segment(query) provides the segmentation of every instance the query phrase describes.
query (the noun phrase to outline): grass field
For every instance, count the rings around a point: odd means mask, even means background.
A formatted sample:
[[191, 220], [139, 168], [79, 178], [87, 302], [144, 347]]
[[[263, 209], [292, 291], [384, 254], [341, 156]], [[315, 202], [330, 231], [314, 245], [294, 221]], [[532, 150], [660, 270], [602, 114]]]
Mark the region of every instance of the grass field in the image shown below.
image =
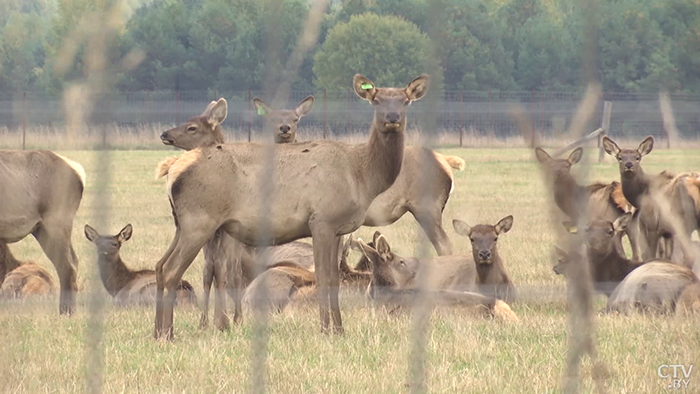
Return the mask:
[[[462, 157], [467, 163], [465, 171], [457, 172], [455, 189], [445, 211], [443, 221], [457, 253], [471, 253], [468, 242], [456, 235], [450, 223], [456, 217], [471, 223], [495, 223], [507, 214], [514, 214], [514, 228], [499, 239], [499, 250], [516, 285], [521, 287], [525, 299], [511, 305], [522, 321], [511, 325], [479, 318], [460, 311], [439, 311], [431, 318], [427, 349], [428, 386], [431, 392], [501, 393], [542, 393], [558, 391], [565, 358], [568, 319], [563, 280], [552, 272], [552, 247], [555, 242], [547, 194], [531, 151], [522, 149], [448, 149], [441, 152]], [[152, 268], [169, 245], [174, 228], [163, 180], [154, 180], [154, 167], [161, 159], [179, 152], [159, 151], [63, 151], [66, 156], [84, 165], [89, 181], [74, 227], [73, 242], [80, 260], [78, 314], [72, 318], [58, 317], [58, 298], [0, 303], [0, 392], [71, 392], [84, 391], [88, 301], [94, 283], [88, 280], [96, 269], [94, 246], [83, 237], [83, 224], [93, 221], [97, 205], [95, 184], [103, 175], [92, 170], [98, 161], [111, 154], [112, 182], [110, 186], [111, 226], [97, 231], [114, 234], [129, 222], [134, 226], [134, 237], [122, 247], [122, 257], [131, 268]], [[271, 320], [267, 382], [270, 392], [405, 392], [411, 343], [411, 315], [387, 316], [364, 307], [359, 295], [347, 294], [340, 302], [347, 334], [341, 337], [321, 335], [316, 307], [294, 309]], [[116, 310], [108, 301], [104, 316], [104, 369], [103, 384], [104, 392], [241, 392], [249, 385], [252, 329], [251, 318], [228, 332], [198, 329], [199, 311], [185, 308], [175, 310], [175, 343], [163, 343], [152, 340], [154, 309]], [[670, 382], [656, 376], [661, 364], [700, 364], [700, 317], [639, 316], [596, 316], [599, 355], [607, 370], [606, 386], [614, 393], [665, 393]], [[642, 161], [646, 172], [700, 170], [700, 150], [656, 150]], [[417, 227], [412, 217], [408, 216], [382, 231], [399, 254], [412, 255], [416, 249]], [[15, 255], [24, 260], [35, 260], [55, 272], [32, 238], [11, 246]], [[608, 156], [605, 163], [591, 165], [590, 180], [618, 180], [617, 164]], [[184, 275], [201, 292], [202, 254]], [[592, 392], [590, 362], [583, 363], [582, 392]], [[700, 372], [693, 371], [687, 392], [700, 392]], [[370, 240], [374, 229], [362, 228], [357, 235]], [[597, 309], [605, 305], [602, 295], [596, 299]], [[360, 256], [353, 251], [351, 264]]]

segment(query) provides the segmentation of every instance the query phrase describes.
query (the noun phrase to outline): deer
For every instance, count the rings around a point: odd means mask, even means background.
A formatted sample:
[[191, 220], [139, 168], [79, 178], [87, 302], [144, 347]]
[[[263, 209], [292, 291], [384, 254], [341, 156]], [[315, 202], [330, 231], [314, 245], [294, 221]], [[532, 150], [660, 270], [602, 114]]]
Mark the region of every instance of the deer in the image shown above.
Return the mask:
[[[614, 181], [608, 184], [596, 183], [587, 186], [579, 185], [570, 170], [572, 166], [581, 160], [583, 153], [583, 148], [577, 148], [565, 159], [553, 159], [544, 149], [537, 147], [535, 151], [536, 157], [545, 169], [546, 177], [551, 183], [555, 202], [559, 209], [574, 223], [578, 223], [582, 208], [586, 205], [588, 212], [587, 218], [590, 222], [594, 220], [615, 221], [620, 215], [633, 210], [632, 206], [624, 197], [621, 184]], [[633, 260], [639, 261], [636, 226], [627, 226], [625, 232], [629, 239], [632, 246]]]
[[28, 296], [42, 296], [51, 294], [54, 290], [54, 285], [53, 280], [50, 275], [45, 269], [33, 262], [23, 262], [19, 261], [14, 257], [6, 243], [0, 241], [0, 295], [9, 298], [24, 298]]
[[[404, 88], [378, 88], [366, 77], [356, 73], [353, 79], [353, 87], [356, 94], [373, 105], [374, 111], [369, 142], [357, 145], [350, 145], [335, 141], [321, 141], [275, 145], [273, 157], [267, 157], [268, 146], [255, 143], [219, 144], [188, 150], [168, 167], [166, 188], [176, 226], [176, 233], [170, 246], [155, 267], [158, 285], [154, 337], [173, 340], [173, 303], [177, 284], [200, 250], [219, 228], [244, 244], [255, 246], [277, 245], [312, 236], [314, 252], [314, 269], [318, 283], [319, 314], [322, 332], [329, 333], [331, 315], [333, 322], [332, 332], [342, 334], [343, 330], [338, 298], [339, 277], [338, 258], [341, 236], [352, 232], [361, 226], [370, 203], [393, 184], [399, 174], [403, 157], [407, 109], [411, 102], [421, 99], [427, 92], [430, 80], [427, 75], [418, 76]], [[259, 180], [267, 159], [274, 170], [269, 180], [276, 187], [269, 206], [262, 216]], [[236, 292], [234, 322], [240, 321], [241, 309], [240, 293]], [[239, 266], [234, 268], [234, 287], [240, 290], [242, 280]], [[261, 224], [268, 221], [266, 228], [268, 236], [264, 239], [258, 236]]]
[[[424, 231], [440, 256], [452, 255], [452, 244], [442, 225], [442, 214], [454, 187], [454, 179], [453, 170], [463, 170], [465, 166], [464, 160], [456, 156], [446, 156], [428, 149], [416, 146], [406, 146], [404, 151], [400, 174], [390, 188], [375, 198], [367, 212], [363, 226], [372, 227], [392, 225], [408, 212], [412, 214]], [[301, 102], [296, 110], [276, 110], [257, 97], [253, 100], [254, 106], [273, 130], [276, 143], [291, 143], [296, 141], [297, 123], [300, 117], [311, 111], [314, 97], [310, 96]], [[421, 173], [433, 180], [430, 188], [420, 183]]]
[[21, 151], [11, 150], [0, 150], [0, 222], [0, 242], [11, 244], [19, 241], [31, 234], [38, 242], [44, 252], [54, 266], [58, 275], [60, 288], [59, 315], [72, 315], [75, 311], [75, 294], [77, 290], [77, 273], [78, 259], [71, 242], [71, 235], [74, 219], [80, 204], [85, 186], [85, 171], [81, 165], [54, 152], [42, 150]]
[[[372, 265], [372, 279], [368, 293], [369, 297], [379, 306], [386, 308], [392, 312], [404, 308], [410, 307], [415, 303], [420, 291], [414, 287], [407, 287], [407, 283], [412, 283], [416, 278], [418, 272], [416, 267], [412, 267], [402, 258], [392, 253], [388, 243], [383, 235], [378, 235], [375, 249], [364, 243], [361, 239], [357, 241], [360, 248]], [[436, 288], [428, 286], [429, 302], [434, 305], [473, 308], [484, 310], [491, 316], [507, 321], [517, 322], [519, 319], [506, 303], [498, 299], [480, 294], [471, 292], [449, 290]]]
[[[673, 238], [679, 236], [689, 241], [691, 233], [697, 228], [697, 222], [694, 203], [684, 182], [679, 178], [670, 179], [662, 174], [655, 176], [647, 176], [641, 166], [641, 158], [652, 151], [654, 142], [653, 136], [649, 136], [642, 141], [637, 149], [621, 149], [609, 136], [604, 136], [602, 141], [604, 150], [618, 160], [623, 193], [625, 197], [639, 212], [635, 225], [640, 227], [641, 237], [645, 242], [642, 257], [645, 261], [657, 256], [658, 242], [663, 241], [665, 246], [662, 253], [659, 257], [666, 259], [672, 259], [674, 245]], [[685, 242], [680, 242], [686, 264], [691, 269], [694, 262], [691, 250], [686, 249]], [[656, 194], [664, 200], [661, 204], [667, 204], [672, 217], [668, 217], [662, 213], [662, 207], [655, 199]], [[678, 235], [672, 224], [673, 219], [680, 223]]]
[[[136, 304], [146, 305], [153, 304], [155, 300], [154, 293], [156, 281], [154, 270], [143, 270], [135, 271], [128, 268], [120, 256], [120, 250], [124, 242], [132, 238], [133, 230], [132, 224], [128, 224], [115, 235], [101, 235], [87, 223], [83, 229], [87, 240], [95, 244], [98, 256], [97, 262], [101, 279], [106, 290], [114, 299], [117, 306], [126, 306]], [[197, 301], [192, 285], [183, 280], [176, 289], [177, 295], [177, 300], [181, 303], [196, 305]]]

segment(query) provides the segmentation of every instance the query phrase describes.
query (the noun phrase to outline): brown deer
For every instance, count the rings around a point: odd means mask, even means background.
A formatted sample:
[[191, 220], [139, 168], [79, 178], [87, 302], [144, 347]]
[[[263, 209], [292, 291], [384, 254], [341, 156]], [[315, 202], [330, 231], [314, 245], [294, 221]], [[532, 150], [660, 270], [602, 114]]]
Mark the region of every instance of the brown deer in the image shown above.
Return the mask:
[[[598, 220], [590, 222], [585, 230], [585, 242], [592, 281], [595, 289], [607, 296], [611, 295], [617, 285], [631, 272], [643, 264], [627, 258], [624, 253], [621, 240], [622, 236], [632, 219], [632, 213], [628, 212], [620, 216], [613, 222]], [[567, 263], [567, 253], [557, 248], [561, 263], [554, 268], [555, 272], [559, 274], [565, 273], [563, 268]], [[572, 228], [568, 229], [573, 233], [578, 232]]]
[[[535, 153], [538, 160], [544, 166], [548, 181], [550, 181], [554, 195], [554, 201], [561, 211], [574, 223], [578, 223], [580, 214], [584, 206], [588, 211], [588, 221], [597, 220], [614, 221], [622, 214], [631, 211], [632, 207], [624, 197], [621, 184], [615, 181], [609, 184], [597, 183], [586, 186], [579, 185], [571, 173], [571, 167], [581, 160], [583, 152], [582, 148], [578, 148], [571, 152], [567, 159], [553, 159], [543, 148], [536, 148]], [[637, 251], [637, 235], [635, 226], [629, 226], [625, 232], [632, 244], [633, 260], [640, 260]]]
[[[101, 279], [106, 290], [114, 299], [116, 304], [122, 306], [137, 304], [151, 305], [155, 302], [156, 279], [154, 270], [145, 270], [133, 271], [127, 267], [120, 256], [121, 245], [132, 237], [133, 231], [131, 224], [127, 224], [116, 236], [102, 236], [93, 228], [86, 224], [84, 230], [86, 238], [96, 245], [98, 257], [97, 261]], [[196, 305], [197, 301], [193, 287], [188, 282], [183, 280], [176, 289], [178, 302]]]
[[[452, 191], [454, 186], [453, 170], [464, 170], [465, 160], [455, 156], [446, 156], [425, 148], [414, 146], [407, 146], [404, 151], [400, 174], [390, 188], [375, 198], [367, 212], [363, 226], [385, 226], [395, 223], [407, 212], [411, 212], [423, 229], [439, 255], [452, 255], [452, 245], [442, 225], [442, 214]], [[313, 104], [313, 97], [310, 96], [299, 104], [296, 110], [275, 110], [258, 98], [254, 98], [254, 104], [259, 113], [263, 115], [275, 134], [275, 143], [287, 143], [296, 141], [296, 125], [300, 117], [309, 112]], [[433, 187], [428, 188], [421, 184], [420, 173], [432, 180]]]
[[[657, 247], [662, 238], [664, 242], [664, 254], [658, 257], [666, 259], [672, 258], [673, 252], [673, 239], [676, 235], [688, 240], [691, 234], [697, 227], [694, 204], [683, 181], [677, 178], [671, 180], [662, 174], [655, 176], [648, 176], [641, 168], [641, 158], [652, 151], [654, 141], [651, 135], [642, 141], [637, 149], [620, 149], [616, 143], [605, 135], [603, 141], [603, 146], [606, 152], [618, 160], [623, 193], [625, 197], [639, 212], [637, 220], [641, 234], [639, 238], [645, 241], [642, 259], [648, 260], [657, 256]], [[687, 265], [692, 268], [694, 262], [692, 250], [686, 250], [685, 242], [679, 242]], [[654, 199], [657, 194], [669, 208], [670, 215], [662, 215], [662, 206]], [[676, 234], [671, 222], [675, 219], [680, 223], [680, 233]]]
[[689, 268], [665, 261], [655, 261], [643, 265], [631, 272], [616, 288], [610, 297], [607, 304], [607, 310], [626, 313], [632, 310], [639, 310], [644, 312], [673, 313], [696, 313], [700, 312], [700, 280]]
[[17, 242], [31, 234], [38, 242], [44, 252], [56, 269], [59, 278], [60, 290], [59, 313], [69, 315], [75, 311], [75, 293], [77, 289], [77, 270], [78, 260], [71, 243], [71, 235], [74, 217], [79, 207], [85, 185], [85, 172], [79, 164], [50, 151], [26, 151], [0, 150], [0, 221], [0, 242], [11, 244]]
[[[371, 263], [372, 267], [372, 279], [368, 293], [370, 297], [375, 303], [392, 311], [402, 308], [410, 307], [414, 304], [419, 292], [415, 287], [406, 287], [407, 283], [412, 283], [418, 271], [410, 266], [405, 260], [392, 253], [389, 244], [381, 234], [376, 241], [377, 248], [372, 248], [360, 240], [357, 241], [361, 249]], [[430, 302], [436, 305], [466, 307], [486, 310], [489, 315], [508, 321], [518, 321], [517, 317], [507, 304], [500, 300], [477, 293], [439, 289], [429, 286], [428, 289]]]
[[[369, 143], [355, 145], [326, 141], [277, 145], [273, 157], [265, 157], [268, 147], [254, 143], [222, 144], [199, 148], [186, 152], [168, 168], [167, 189], [176, 225], [176, 234], [171, 245], [156, 266], [158, 285], [155, 326], [155, 336], [173, 339], [173, 305], [176, 288], [182, 276], [200, 250], [219, 228], [247, 245], [281, 244], [309, 236], [313, 239], [315, 269], [319, 285], [319, 308], [322, 331], [328, 332], [331, 313], [335, 332], [343, 333], [338, 298], [339, 275], [337, 262], [341, 235], [350, 233], [362, 225], [366, 212], [374, 198], [389, 188], [399, 174], [403, 157], [407, 107], [410, 103], [423, 97], [427, 91], [429, 78], [425, 74], [410, 82], [406, 88], [378, 88], [368, 79], [358, 74], [353, 79], [354, 90], [359, 97], [373, 104], [375, 111]], [[274, 173], [268, 181], [275, 185], [275, 193], [264, 217], [261, 213], [260, 177], [266, 160], [270, 160]], [[269, 238], [264, 242], [258, 239], [259, 228], [266, 219]], [[241, 301], [238, 295], [235, 301], [234, 321], [240, 321]], [[236, 273], [234, 287], [241, 289], [242, 275]]]
[[23, 298], [27, 296], [40, 295], [47, 295], [53, 293], [54, 287], [53, 281], [49, 273], [44, 269], [38, 265], [32, 262], [20, 262], [14, 257], [6, 243], [0, 241], [0, 286], [0, 296], [11, 298]]

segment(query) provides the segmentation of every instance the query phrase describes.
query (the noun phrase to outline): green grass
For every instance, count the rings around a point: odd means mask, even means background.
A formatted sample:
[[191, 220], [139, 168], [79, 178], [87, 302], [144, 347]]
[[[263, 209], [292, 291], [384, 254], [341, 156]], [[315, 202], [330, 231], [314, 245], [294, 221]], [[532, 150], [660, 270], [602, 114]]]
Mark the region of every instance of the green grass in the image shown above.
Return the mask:
[[[526, 301], [510, 305], [522, 320], [515, 325], [479, 318], [459, 310], [439, 310], [432, 316], [427, 337], [428, 388], [433, 392], [504, 393], [557, 392], [565, 360], [568, 316], [563, 294], [564, 280], [552, 273], [552, 249], [557, 234], [552, 224], [549, 199], [531, 151], [522, 149], [448, 149], [441, 152], [465, 158], [467, 169], [456, 173], [456, 186], [442, 219], [458, 253], [470, 253], [469, 244], [452, 230], [451, 221], [455, 217], [471, 223], [494, 223], [510, 213], [515, 217], [513, 229], [499, 239], [499, 250], [516, 285], [531, 291]], [[58, 317], [58, 298], [0, 302], [0, 392], [72, 392], [84, 390], [89, 295], [95, 290], [90, 279], [95, 270], [95, 247], [84, 238], [82, 227], [93, 220], [98, 206], [96, 184], [101, 174], [93, 172], [97, 162], [111, 156], [112, 179], [109, 190], [110, 201], [98, 201], [111, 207], [110, 228], [97, 228], [100, 232], [113, 234], [130, 222], [134, 227], [134, 237], [122, 247], [122, 257], [131, 268], [152, 268], [170, 243], [174, 228], [163, 180], [154, 180], [154, 167], [161, 159], [180, 152], [156, 151], [68, 151], [60, 153], [81, 163], [88, 173], [88, 186], [74, 226], [73, 242], [80, 260], [79, 283], [81, 290], [77, 315], [71, 318]], [[346, 334], [340, 338], [320, 334], [317, 309], [313, 306], [292, 309], [271, 319], [267, 381], [271, 392], [405, 392], [408, 373], [412, 322], [410, 315], [390, 316], [364, 308], [358, 294], [345, 293], [341, 303]], [[212, 328], [199, 330], [197, 309], [176, 309], [174, 344], [152, 340], [153, 308], [114, 309], [108, 301], [104, 314], [104, 366], [103, 387], [105, 392], [241, 392], [250, 384], [252, 319], [224, 334]], [[699, 317], [639, 316], [600, 316], [596, 317], [598, 352], [608, 372], [606, 384], [612, 393], [665, 393], [668, 382], [656, 376], [660, 364], [699, 364]], [[700, 170], [700, 151], [672, 151], [659, 149], [642, 161], [646, 172]], [[416, 252], [417, 226], [409, 214], [394, 225], [381, 229], [397, 252], [407, 256]], [[56, 273], [32, 238], [12, 245], [14, 254], [24, 260], [34, 260]], [[607, 157], [605, 163], [591, 165], [590, 181], [619, 179], [617, 164]], [[201, 291], [202, 254], [184, 276]], [[582, 392], [593, 391], [590, 362], [583, 362]], [[700, 392], [700, 376], [694, 369], [688, 392]], [[365, 239], [371, 238], [374, 229], [363, 228], [356, 234]], [[596, 299], [596, 307], [604, 305], [603, 296]], [[353, 251], [351, 263], [360, 256]]]

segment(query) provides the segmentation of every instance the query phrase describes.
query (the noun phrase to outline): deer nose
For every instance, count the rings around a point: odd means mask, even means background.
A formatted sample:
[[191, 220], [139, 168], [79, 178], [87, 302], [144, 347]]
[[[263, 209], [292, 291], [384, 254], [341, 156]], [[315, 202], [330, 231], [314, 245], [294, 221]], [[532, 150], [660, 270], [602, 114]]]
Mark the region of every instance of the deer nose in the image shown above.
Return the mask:
[[480, 251], [478, 254], [480, 259], [483, 260], [488, 260], [491, 256], [491, 252], [489, 251]]
[[290, 126], [288, 125], [283, 125], [279, 127], [279, 128], [282, 133], [288, 133], [290, 130]]
[[629, 169], [631, 169], [633, 167], [633, 163], [631, 162], [627, 162], [626, 164], [625, 162], [625, 167]]
[[166, 131], [164, 132], [160, 135], [161, 140], [162, 139], [167, 139], [168, 137], [167, 131]]
[[396, 112], [391, 112], [387, 114], [386, 117], [387, 122], [392, 123], [398, 123], [399, 119], [399, 114]]

